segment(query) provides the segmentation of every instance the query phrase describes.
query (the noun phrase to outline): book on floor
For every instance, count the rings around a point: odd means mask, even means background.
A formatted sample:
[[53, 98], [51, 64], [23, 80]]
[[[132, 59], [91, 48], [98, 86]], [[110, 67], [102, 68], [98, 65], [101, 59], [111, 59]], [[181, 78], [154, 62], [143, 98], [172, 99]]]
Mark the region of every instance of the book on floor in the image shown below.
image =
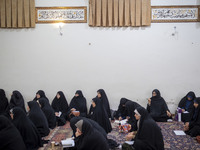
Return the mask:
[[174, 133], [177, 135], [186, 135], [184, 131], [180, 130], [174, 130]]
[[74, 140], [71, 138], [67, 138], [69, 139], [63, 140], [61, 142], [63, 146], [63, 148], [70, 147], [74, 147], [75, 145]]

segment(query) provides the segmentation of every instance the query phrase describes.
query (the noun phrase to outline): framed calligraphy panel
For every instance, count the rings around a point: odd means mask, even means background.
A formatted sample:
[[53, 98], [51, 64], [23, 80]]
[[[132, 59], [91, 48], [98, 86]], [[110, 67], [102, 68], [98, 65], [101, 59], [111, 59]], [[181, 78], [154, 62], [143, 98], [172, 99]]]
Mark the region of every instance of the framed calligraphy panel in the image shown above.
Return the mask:
[[61, 22], [68, 23], [87, 23], [87, 7], [36, 7], [36, 23], [57, 23]]
[[200, 18], [199, 17], [199, 6], [152, 6], [151, 9], [151, 16], [152, 22], [156, 23], [157, 22], [198, 22]]

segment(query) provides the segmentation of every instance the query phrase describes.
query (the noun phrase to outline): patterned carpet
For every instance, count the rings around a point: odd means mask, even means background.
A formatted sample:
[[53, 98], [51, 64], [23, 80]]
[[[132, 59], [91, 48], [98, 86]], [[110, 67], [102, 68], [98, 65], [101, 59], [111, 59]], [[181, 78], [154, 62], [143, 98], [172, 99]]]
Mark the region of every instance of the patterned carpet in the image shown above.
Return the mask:
[[174, 130], [183, 130], [183, 128], [184, 124], [181, 122], [167, 122], [165, 123], [158, 123], [158, 124], [162, 130], [163, 137], [164, 139], [165, 149], [176, 150], [200, 150], [200, 144], [198, 143], [197, 143], [196, 139], [193, 138], [187, 135], [183, 135], [181, 136], [175, 135]]
[[[200, 150], [200, 146], [195, 139], [187, 135], [183, 136], [179, 136], [175, 135], [174, 130], [182, 130], [183, 128], [183, 123], [179, 122], [168, 122], [164, 123], [159, 123], [157, 124], [161, 127], [163, 136], [164, 138], [165, 149], [168, 150]], [[62, 150], [62, 146], [54, 146], [56, 147], [52, 149], [51, 145], [51, 141], [60, 142], [62, 140], [71, 137], [72, 133], [72, 132], [68, 122], [65, 126], [54, 128], [56, 129], [52, 130], [50, 134], [45, 139], [51, 140], [50, 141], [50, 142], [43, 147], [38, 150]], [[113, 130], [112, 132], [108, 134], [108, 138], [111, 139], [115, 140], [117, 143], [122, 144], [124, 143], [126, 134], [124, 133], [119, 133], [118, 130], [117, 125], [113, 123], [112, 126], [113, 126]]]

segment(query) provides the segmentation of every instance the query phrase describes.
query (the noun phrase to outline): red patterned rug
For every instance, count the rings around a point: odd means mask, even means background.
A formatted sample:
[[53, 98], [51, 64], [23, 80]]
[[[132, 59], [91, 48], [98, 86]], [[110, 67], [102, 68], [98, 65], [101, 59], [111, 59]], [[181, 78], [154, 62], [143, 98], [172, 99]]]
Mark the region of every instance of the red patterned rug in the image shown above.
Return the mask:
[[[191, 137], [187, 135], [181, 136], [175, 135], [174, 130], [183, 130], [183, 123], [179, 122], [168, 122], [164, 123], [158, 123], [158, 124], [162, 130], [163, 137], [164, 139], [165, 149], [168, 150], [200, 150], [200, 144], [197, 143], [196, 139]], [[61, 127], [58, 127], [51, 131], [51, 133], [44, 139], [46, 139], [50, 140], [50, 142], [43, 147], [38, 150], [52, 150], [51, 143], [51, 141], [60, 142], [60, 141], [64, 139], [69, 138], [72, 136], [72, 131], [68, 122], [67, 124]], [[126, 134], [124, 133], [119, 133], [118, 131], [118, 127], [114, 124], [112, 124], [113, 128], [113, 130], [112, 132], [108, 134], [108, 138], [111, 139], [115, 140], [117, 143], [122, 144], [124, 143]], [[61, 146], [56, 146], [52, 149], [55, 150], [62, 150], [62, 146], [60, 145]]]

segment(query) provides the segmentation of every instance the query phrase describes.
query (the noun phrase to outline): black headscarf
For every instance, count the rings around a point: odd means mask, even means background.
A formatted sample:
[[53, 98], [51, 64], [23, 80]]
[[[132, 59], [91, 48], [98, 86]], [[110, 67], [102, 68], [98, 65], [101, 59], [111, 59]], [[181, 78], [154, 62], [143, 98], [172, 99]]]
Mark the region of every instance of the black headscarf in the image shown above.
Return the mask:
[[14, 108], [15, 107], [20, 107], [21, 108], [26, 112], [24, 101], [24, 99], [22, 95], [19, 91], [13, 91], [10, 102], [10, 109]]
[[135, 113], [134, 110], [139, 107], [141, 107], [139, 104], [133, 101], [129, 101], [125, 103], [125, 108], [129, 117], [130, 117], [128, 121], [128, 123], [132, 124], [131, 125], [132, 130], [131, 128], [131, 130], [135, 131], [137, 128], [136, 124], [137, 122], [135, 116], [134, 117]]
[[153, 150], [164, 150], [164, 146], [163, 137], [161, 131], [161, 130], [156, 123], [149, 115], [146, 109], [142, 107], [135, 108], [141, 116], [139, 122], [139, 126], [138, 131], [136, 135], [134, 145], [133, 145], [135, 149], [140, 150], [152, 149]]
[[21, 108], [17, 107], [14, 107], [11, 112], [13, 113], [13, 123], [20, 133], [23, 139], [26, 146], [27, 150], [30, 150], [37, 149], [42, 146], [41, 139], [40, 135], [37, 129], [33, 123], [32, 122], [26, 115], [26, 114]]
[[0, 149], [3, 150], [26, 150], [26, 148], [22, 138], [19, 132], [15, 126], [11, 123], [9, 119], [2, 115], [0, 115]]
[[56, 126], [56, 118], [55, 113], [53, 109], [50, 105], [48, 100], [44, 98], [40, 98], [39, 101], [39, 102], [41, 106], [41, 108], [46, 117], [48, 122], [49, 128], [54, 129]]
[[78, 111], [80, 112], [80, 116], [85, 117], [87, 116], [87, 105], [85, 97], [83, 95], [81, 90], [77, 90], [75, 94], [76, 94], [80, 95], [78, 97], [74, 96], [70, 103], [69, 107], [69, 111], [73, 108], [74, 108]]
[[75, 124], [80, 120], [87, 120], [92, 126], [94, 128], [98, 131], [107, 139], [107, 134], [103, 128], [96, 122], [95, 121], [88, 118], [82, 117], [75, 117], [70, 120], [70, 125], [73, 131], [74, 136], [75, 136], [76, 128]]
[[196, 107], [193, 105], [193, 106], [190, 113], [189, 112], [190, 116], [189, 125], [189, 130], [184, 132], [192, 137], [195, 137], [199, 135], [200, 131], [200, 97], [197, 98], [194, 100], [194, 103], [199, 105]]
[[30, 109], [28, 116], [29, 118], [34, 124], [39, 132], [41, 137], [44, 137], [48, 135], [50, 131], [48, 126], [48, 122], [44, 114], [40, 108], [38, 103], [35, 101], [32, 101], [28, 102], [28, 105]]
[[127, 109], [128, 116], [129, 116], [131, 121], [134, 120], [135, 120], [134, 114], [135, 116], [134, 110], [138, 107], [142, 107], [136, 102], [132, 101], [128, 101], [125, 105], [126, 111]]
[[200, 125], [200, 97], [199, 97], [195, 99], [194, 102], [195, 103], [199, 104], [198, 105], [198, 106], [196, 109], [193, 105], [193, 108], [191, 112], [191, 120], [190, 118], [191, 122], [190, 125], [193, 124], [193, 126], [196, 124]]
[[55, 97], [53, 101], [52, 102], [52, 108], [53, 108], [55, 112], [59, 112], [59, 111], [63, 113], [67, 113], [69, 108], [68, 103], [65, 97], [65, 96], [62, 91], [58, 91], [60, 92], [56, 93], [60, 95], [60, 97], [58, 100], [57, 95]]
[[200, 97], [196, 97], [198, 98], [195, 98], [194, 102], [198, 104], [199, 104], [198, 109], [200, 106]]
[[39, 94], [40, 96], [40, 98], [38, 99], [36, 95], [35, 98], [32, 100], [36, 101], [39, 100], [41, 98], [46, 98], [49, 102], [49, 100], [46, 96], [44, 91], [43, 90], [39, 90], [36, 94]]
[[163, 122], [167, 121], [168, 118], [166, 110], [167, 111], [169, 111], [168, 107], [164, 99], [162, 98], [159, 90], [156, 89], [152, 91], [152, 93], [155, 92], [156, 94], [156, 96], [152, 96], [151, 99], [151, 103], [150, 107], [149, 105], [147, 105], [147, 109], [151, 116], [154, 120], [160, 122], [160, 121]]
[[122, 106], [126, 104], [126, 102], [131, 101], [125, 98], [121, 98], [120, 102], [120, 106]]
[[127, 110], [126, 109], [125, 104], [130, 101], [131, 100], [129, 100], [125, 98], [121, 98], [120, 103], [118, 107], [117, 113], [117, 117], [123, 117], [121, 118], [128, 116]]
[[104, 90], [103, 89], [99, 89], [97, 92], [101, 94], [101, 97], [100, 98], [102, 102], [103, 106], [104, 106], [109, 118], [111, 118], [111, 114], [110, 105], [106, 94]]
[[[192, 91], [191, 91], [184, 97], [183, 97], [179, 103], [178, 107], [179, 107], [186, 110], [186, 111], [190, 112], [192, 110], [193, 104], [194, 99], [196, 99], [195, 93]], [[186, 106], [186, 102], [188, 101], [188, 96], [190, 96], [192, 98], [191, 103], [188, 108], [187, 110]]]
[[3, 89], [0, 89], [0, 115], [6, 113], [7, 109], [9, 105], [8, 100], [6, 97], [5, 92]]
[[101, 126], [103, 127], [107, 134], [108, 133], [112, 131], [112, 129], [111, 124], [106, 111], [99, 98], [94, 98], [92, 99], [93, 101], [96, 105], [96, 106], [93, 110], [92, 114], [91, 115], [91, 119], [95, 121]]
[[105, 150], [109, 150], [109, 147], [107, 141], [101, 133], [94, 128], [93, 127], [90, 122], [85, 119], [83, 120], [82, 129], [82, 135], [81, 135], [77, 138], [76, 139], [76, 144], [75, 144], [77, 148], [77, 150], [103, 150], [101, 149]]

